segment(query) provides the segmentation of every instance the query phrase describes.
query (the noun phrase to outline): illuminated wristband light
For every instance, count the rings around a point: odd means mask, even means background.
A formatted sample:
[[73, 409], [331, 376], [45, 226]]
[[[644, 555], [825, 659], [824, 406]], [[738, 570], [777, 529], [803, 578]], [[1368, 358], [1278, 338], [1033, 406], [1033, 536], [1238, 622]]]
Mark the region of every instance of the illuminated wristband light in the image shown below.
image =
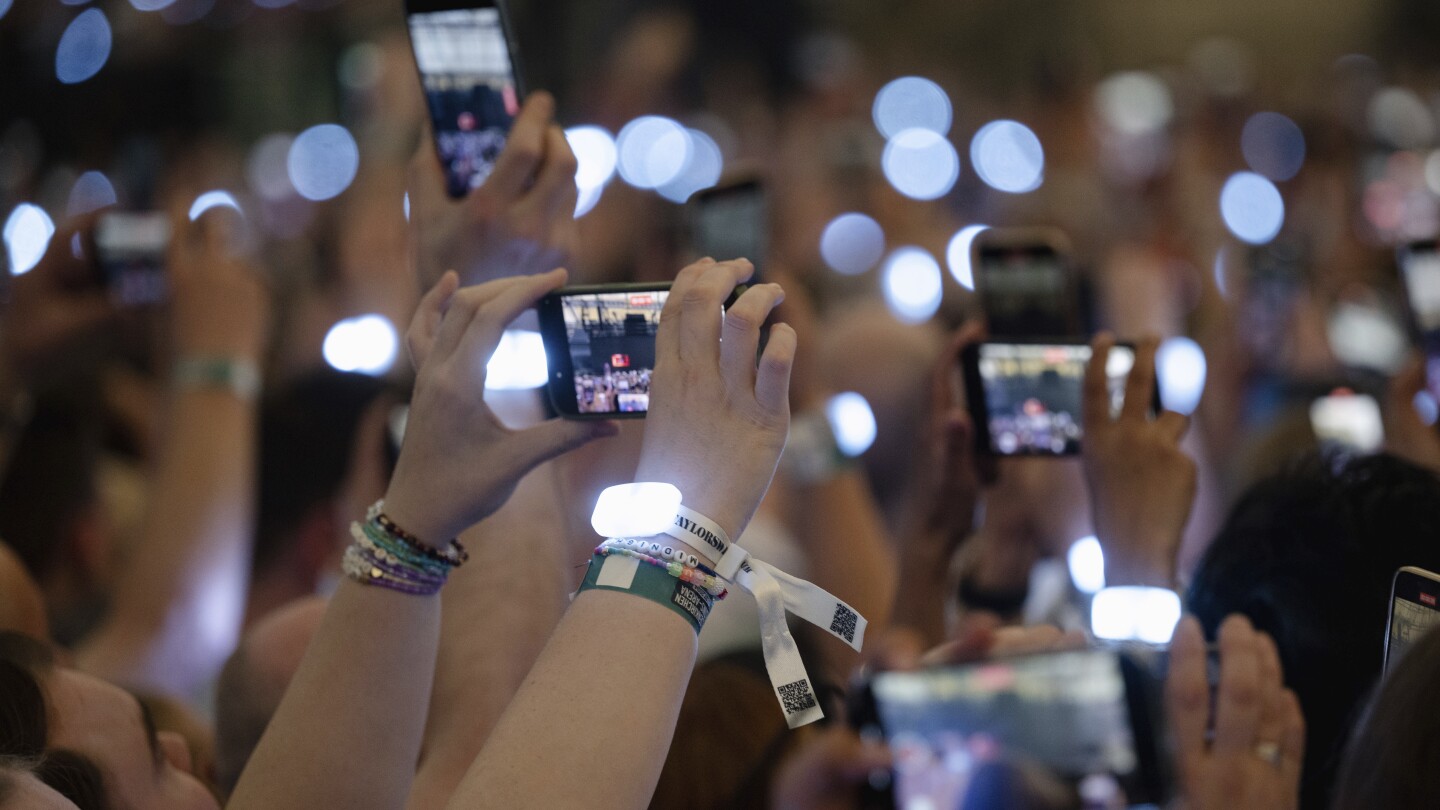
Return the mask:
[[1138, 641], [1153, 644], [1166, 644], [1171, 640], [1175, 626], [1181, 618], [1181, 603], [1178, 594], [1168, 589], [1138, 586], [1107, 587], [1096, 594], [1091, 605], [1091, 629], [1096, 638], [1114, 641]]
[[646, 537], [665, 533], [674, 523], [681, 507], [682, 494], [674, 485], [660, 482], [643, 482], [612, 486], [604, 490], [599, 497], [592, 515], [591, 524], [596, 533], [605, 538], [627, 538]]

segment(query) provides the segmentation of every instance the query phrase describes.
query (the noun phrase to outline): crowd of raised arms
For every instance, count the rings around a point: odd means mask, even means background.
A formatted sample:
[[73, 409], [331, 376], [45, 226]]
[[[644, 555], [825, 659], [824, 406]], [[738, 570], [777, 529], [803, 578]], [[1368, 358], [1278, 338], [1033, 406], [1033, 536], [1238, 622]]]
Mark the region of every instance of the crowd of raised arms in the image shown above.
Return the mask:
[[[63, 40], [53, 58], [64, 89], [16, 101], [17, 121], [0, 120], [0, 199], [8, 212], [0, 321], [0, 810], [655, 808], [1343, 810], [1440, 806], [1440, 634], [1425, 631], [1440, 605], [1440, 439], [1433, 294], [1398, 270], [1440, 232], [1440, 73], [1417, 70], [1385, 89], [1379, 62], [1341, 61], [1316, 84], [1344, 93], [1411, 94], [1404, 132], [1356, 135], [1344, 101], [1298, 112], [1301, 159], [1286, 178], [1252, 152], [1257, 90], [1221, 91], [1177, 68], [1093, 90], [1084, 59], [1032, 65], [1035, 95], [1003, 107], [1022, 147], [992, 165], [978, 146], [940, 194], [915, 191], [944, 169], [894, 169], [906, 139], [953, 137], [949, 99], [940, 129], [864, 135], [882, 63], [828, 35], [797, 42], [791, 3], [738, 3], [736, 23], [706, 4], [644, 7], [570, 93], [429, 98], [432, 123], [443, 104], [481, 104], [435, 137], [398, 2], [235, 3], [0, 4], [0, 51], [103, 7], [115, 20], [112, 64], [76, 80]], [[186, 131], [188, 108], [150, 130], [143, 114], [108, 135], [59, 110], [89, 105], [107, 122], [102, 90], [168, 110], [125, 59], [147, 26], [193, 13], [247, 44], [225, 64], [236, 76], [302, 70], [302, 40], [330, 24], [366, 41], [341, 59], [346, 137], [311, 155], [293, 134], [265, 136], [248, 158], [216, 130]], [[766, 189], [754, 256], [705, 255], [683, 243], [694, 191], [635, 179], [676, 149], [702, 155], [707, 125], [732, 165], [700, 185]], [[123, 208], [165, 211], [170, 226], [158, 288], [118, 288], [106, 265], [106, 216]], [[981, 278], [985, 244], [1044, 253], [1066, 277], [1061, 304], [1038, 293], [1017, 320]], [[615, 130], [658, 109], [696, 125], [614, 145], [598, 184], [583, 120]], [[581, 304], [552, 330], [543, 302], [579, 284], [645, 291], [607, 309]], [[305, 159], [331, 168], [349, 147], [360, 156], [334, 194], [306, 191]], [[1007, 187], [999, 171], [1025, 171], [1024, 132], [1045, 148], [1031, 188]], [[934, 301], [916, 304], [915, 256], [934, 254]], [[1233, 203], [1246, 181], [1274, 190], [1284, 209], [1268, 235], [1264, 193]], [[469, 139], [476, 118], [510, 105], [508, 129]], [[1173, 87], [1160, 124], [1136, 123], [1156, 109], [1150, 82]], [[717, 116], [685, 118], [687, 92], [700, 94]], [[1359, 118], [1384, 131], [1396, 95]], [[539, 324], [550, 363], [520, 351]], [[223, 104], [277, 104], [232, 88]], [[544, 48], [534, 61], [590, 58]], [[955, 128], [980, 114], [957, 103]]]

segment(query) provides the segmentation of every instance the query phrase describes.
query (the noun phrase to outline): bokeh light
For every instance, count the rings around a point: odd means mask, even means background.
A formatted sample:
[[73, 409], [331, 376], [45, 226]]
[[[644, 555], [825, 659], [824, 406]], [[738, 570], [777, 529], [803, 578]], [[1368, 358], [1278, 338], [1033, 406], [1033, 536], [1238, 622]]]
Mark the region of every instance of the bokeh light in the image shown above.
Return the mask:
[[964, 227], [953, 236], [947, 245], [946, 260], [950, 273], [961, 286], [968, 290], [974, 290], [974, 277], [971, 256], [974, 240], [989, 227], [980, 223]]
[[889, 139], [908, 129], [923, 129], [945, 136], [952, 125], [952, 106], [949, 97], [939, 85], [928, 79], [916, 76], [907, 76], [890, 81], [877, 93], [872, 110], [873, 121], [880, 133]]
[[191, 222], [195, 221], [207, 211], [216, 207], [227, 207], [243, 214], [243, 210], [232, 194], [223, 190], [213, 190], [199, 194], [189, 209], [188, 217]]
[[573, 217], [579, 219], [591, 211], [599, 202], [603, 193], [603, 187], [577, 188], [577, 196], [576, 205]]
[[850, 212], [838, 216], [828, 223], [822, 234], [820, 242], [820, 252], [823, 259], [830, 268], [843, 275], [857, 275], [872, 269], [883, 257], [885, 242], [884, 231], [878, 222], [865, 214]]
[[112, 45], [112, 31], [106, 15], [99, 8], [91, 8], [82, 12], [67, 26], [58, 43], [55, 60], [56, 76], [61, 83], [74, 84], [85, 81], [99, 72], [108, 60]]
[[614, 137], [601, 126], [585, 125], [565, 129], [565, 136], [577, 160], [576, 183], [579, 189], [599, 188], [608, 184], [615, 174], [617, 163], [617, 149]]
[[396, 358], [399, 344], [397, 331], [388, 319], [378, 314], [369, 314], [341, 320], [331, 327], [324, 340], [322, 350], [326, 362], [334, 369], [344, 372], [355, 372], [376, 376], [382, 375], [391, 368]]
[[1434, 426], [1440, 418], [1440, 404], [1429, 391], [1421, 390], [1413, 397], [1412, 404], [1421, 421], [1428, 426]]
[[3, 18], [10, 9], [13, 3], [13, 0], [0, 0], [0, 18]]
[[1227, 228], [1238, 238], [1250, 244], [1261, 245], [1273, 240], [1283, 227], [1285, 212], [1284, 200], [1277, 188], [1266, 178], [1251, 172], [1240, 172], [1231, 176], [1223, 187], [1220, 200], [1221, 215]]
[[1025, 193], [1037, 189], [1043, 183], [1044, 155], [1041, 142], [1031, 129], [1016, 121], [1002, 120], [988, 123], [979, 130], [972, 140], [970, 149], [971, 163], [981, 180], [996, 190], [1012, 193]]
[[676, 177], [656, 189], [660, 195], [675, 203], [684, 203], [695, 193], [715, 186], [721, 178], [724, 167], [723, 155], [716, 141], [703, 131], [696, 129], [686, 129], [690, 146], [690, 158]]
[[919, 200], [933, 200], [945, 195], [953, 188], [960, 173], [959, 157], [953, 146], [945, 137], [927, 129], [907, 129], [887, 142], [882, 158], [882, 165], [885, 176], [895, 189], [905, 196]]
[[1105, 588], [1105, 567], [1103, 550], [1097, 538], [1092, 535], [1073, 542], [1067, 553], [1067, 565], [1072, 580], [1077, 590], [1087, 594], [1094, 594]]
[[151, 12], [161, 10], [173, 4], [176, 0], [129, 0], [130, 4], [136, 9], [143, 12]]
[[941, 272], [938, 263], [928, 251], [914, 246], [896, 248], [885, 260], [882, 281], [883, 292], [889, 308], [900, 320], [910, 323], [921, 323], [932, 317], [939, 308], [943, 292]]
[[1326, 325], [1326, 334], [1332, 353], [1346, 367], [1369, 369], [1388, 376], [1398, 372], [1405, 362], [1410, 351], [1410, 345], [1404, 326], [1392, 312], [1372, 298], [1339, 302], [1332, 311]]
[[1409, 89], [1398, 87], [1390, 87], [1377, 92], [1371, 99], [1367, 112], [1367, 121], [1372, 134], [1379, 140], [1399, 149], [1417, 149], [1431, 146], [1435, 139], [1435, 120], [1431, 111], [1417, 94]]
[[106, 175], [98, 171], [87, 171], [78, 178], [72, 187], [67, 201], [66, 214], [71, 217], [80, 216], [117, 204], [117, 194], [113, 185]]
[[1112, 75], [1100, 83], [1096, 91], [1096, 104], [1100, 118], [1110, 127], [1123, 135], [1142, 136], [1158, 132], [1169, 124], [1174, 114], [1174, 106], [1169, 88], [1158, 76], [1142, 71], [1127, 71]]
[[1136, 641], [1159, 645], [1168, 643], [1181, 616], [1181, 604], [1178, 594], [1167, 589], [1135, 586], [1105, 588], [1096, 594], [1091, 605], [1091, 630], [1096, 638], [1111, 641]]
[[538, 332], [516, 329], [505, 331], [487, 365], [485, 384], [486, 390], [524, 390], [537, 388], [545, 385], [548, 379], [548, 363], [542, 338]]
[[287, 158], [287, 169], [291, 183], [301, 196], [313, 201], [321, 201], [334, 198], [347, 189], [355, 178], [359, 165], [359, 149], [354, 139], [344, 127], [334, 124], [322, 124], [307, 129], [293, 140]]
[[848, 457], [858, 457], [871, 447], [877, 435], [877, 424], [872, 410], [868, 402], [861, 394], [851, 391], [835, 395], [826, 404], [825, 413], [840, 451]]
[[9, 273], [17, 276], [29, 272], [41, 261], [55, 232], [55, 226], [48, 214], [38, 206], [28, 203], [22, 203], [12, 210], [3, 227], [3, 239], [9, 260]]
[[1160, 346], [1156, 355], [1157, 376], [1162, 403], [1165, 408], [1188, 416], [1195, 411], [1203, 395], [1207, 376], [1207, 363], [1205, 355], [1198, 343], [1187, 337], [1180, 336], [1167, 339]]
[[1285, 181], [1294, 177], [1303, 165], [1306, 153], [1306, 142], [1300, 127], [1288, 117], [1276, 112], [1260, 112], [1250, 117], [1243, 128], [1241, 141], [1243, 154], [1247, 163], [1252, 170], [1273, 181]]
[[655, 189], [670, 182], [680, 175], [690, 160], [692, 149], [690, 134], [677, 121], [660, 116], [642, 116], [625, 125], [617, 136], [618, 170], [622, 178], [631, 185], [643, 189]]
[[255, 194], [269, 202], [277, 202], [285, 200], [296, 194], [296, 190], [290, 178], [289, 167], [289, 157], [295, 138], [290, 133], [272, 133], [258, 140], [248, 154], [245, 167], [248, 184]]

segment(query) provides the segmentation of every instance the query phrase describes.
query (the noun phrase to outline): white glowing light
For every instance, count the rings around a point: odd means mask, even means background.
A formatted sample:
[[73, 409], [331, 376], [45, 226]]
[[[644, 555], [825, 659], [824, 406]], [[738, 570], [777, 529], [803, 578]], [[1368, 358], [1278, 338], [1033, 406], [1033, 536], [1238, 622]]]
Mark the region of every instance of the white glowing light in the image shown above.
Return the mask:
[[548, 378], [548, 364], [543, 341], [539, 333], [526, 330], [506, 330], [487, 364], [485, 386], [486, 390], [523, 390], [537, 388], [545, 385]]
[[591, 211], [599, 202], [603, 193], [603, 187], [578, 188], [578, 192], [574, 218], [579, 219]]
[[289, 157], [295, 138], [287, 133], [272, 133], [258, 140], [250, 151], [246, 163], [246, 176], [250, 187], [260, 197], [271, 202], [284, 201], [297, 192], [291, 181], [288, 167]]
[[330, 329], [324, 340], [322, 349], [325, 360], [334, 369], [345, 372], [356, 372], [377, 376], [384, 374], [391, 368], [396, 358], [399, 344], [397, 330], [386, 317], [376, 314], [370, 314], [341, 320]]
[[402, 207], [404, 216], [406, 221], [409, 222], [411, 215], [411, 205], [408, 190], [403, 195]]
[[719, 182], [724, 166], [723, 156], [717, 142], [707, 134], [697, 129], [687, 129], [691, 151], [690, 158], [677, 177], [657, 188], [658, 194], [676, 203], [684, 203], [694, 193], [713, 187]]
[[1380, 450], [1384, 442], [1383, 420], [1380, 408], [1376, 400], [1367, 394], [1357, 394], [1346, 391], [1319, 398], [1312, 402], [1310, 414], [1312, 428], [1317, 438], [1323, 442], [1333, 442], [1361, 453], [1372, 453]]
[[877, 432], [877, 424], [872, 410], [867, 401], [861, 394], [854, 392], [844, 392], [831, 398], [826, 405], [826, 416], [841, 452], [850, 457], [856, 457], [864, 453], [874, 442]]
[[1135, 358], [1133, 350], [1126, 347], [1116, 347], [1111, 350], [1106, 359], [1106, 377], [1112, 379], [1119, 379], [1127, 377], [1134, 366]]
[[129, 0], [130, 4], [136, 9], [143, 12], [158, 11], [163, 9], [173, 4], [176, 0]]
[[1067, 551], [1067, 564], [1074, 586], [1083, 593], [1094, 594], [1105, 588], [1105, 574], [1103, 549], [1097, 538], [1092, 535], [1076, 541]]
[[896, 79], [887, 84], [877, 94], [871, 112], [876, 127], [888, 140], [908, 129], [924, 129], [943, 136], [947, 134], [952, 122], [952, 106], [949, 97], [941, 87], [931, 80], [916, 76], [909, 76]]
[[1202, 397], [1207, 377], [1207, 362], [1203, 351], [1199, 345], [1190, 338], [1181, 336], [1167, 339], [1160, 346], [1156, 355], [1157, 376], [1162, 402], [1165, 408], [1188, 416], [1194, 412]]
[[912, 323], [923, 322], [933, 316], [939, 307], [943, 293], [941, 272], [937, 262], [928, 251], [918, 247], [908, 246], [898, 248], [889, 255], [884, 264], [882, 282], [885, 298], [892, 312], [901, 320]]
[[1181, 605], [1179, 597], [1175, 592], [1160, 588], [1125, 586], [1106, 588], [1097, 592], [1091, 605], [1091, 622], [1093, 635], [1100, 639], [1115, 641], [1138, 641], [1153, 644], [1165, 644], [1170, 641], [1175, 626], [1181, 618]]
[[1422, 421], [1428, 426], [1434, 426], [1440, 418], [1440, 404], [1429, 391], [1422, 390], [1417, 392], [1412, 401], [1412, 405]]
[[287, 159], [287, 168], [291, 183], [301, 196], [313, 201], [327, 200], [339, 195], [353, 182], [359, 167], [359, 150], [354, 138], [344, 127], [334, 124], [321, 124], [305, 130], [292, 142]]
[[690, 135], [683, 126], [671, 119], [660, 116], [643, 116], [632, 121], [622, 128], [617, 138], [618, 171], [626, 182], [638, 188], [653, 189], [670, 182], [680, 175], [690, 160], [692, 148]]
[[618, 156], [615, 138], [606, 130], [600, 126], [586, 125], [565, 129], [566, 138], [577, 160], [576, 183], [580, 190], [601, 188], [610, 182], [616, 171]]
[[1327, 323], [1326, 335], [1332, 351], [1337, 359], [1345, 366], [1372, 369], [1388, 376], [1398, 371], [1403, 366], [1410, 349], [1408, 337], [1403, 327], [1383, 306], [1362, 301], [1345, 301], [1335, 307]]
[[102, 69], [109, 57], [112, 45], [112, 31], [106, 15], [99, 8], [91, 8], [82, 12], [67, 26], [58, 43], [55, 60], [56, 74], [59, 81], [65, 84], [76, 84], [92, 77]]
[[1303, 165], [1306, 152], [1305, 138], [1299, 126], [1289, 118], [1277, 112], [1260, 112], [1250, 117], [1243, 128], [1241, 141], [1243, 156], [1251, 169], [1273, 181], [1285, 181], [1294, 177]]
[[947, 264], [952, 275], [959, 284], [968, 290], [974, 290], [974, 278], [971, 257], [972, 247], [975, 240], [988, 226], [980, 224], [965, 226], [954, 235], [947, 246], [946, 255]]
[[952, 144], [943, 136], [927, 129], [908, 129], [898, 134], [887, 143], [882, 156], [882, 167], [887, 180], [903, 195], [920, 200], [932, 200], [943, 196], [952, 189], [960, 173], [960, 160]]
[[1221, 214], [1228, 229], [1238, 238], [1248, 243], [1258, 245], [1268, 243], [1279, 233], [1284, 223], [1285, 209], [1283, 199], [1277, 188], [1266, 178], [1251, 172], [1240, 172], [1231, 176], [1223, 186], [1220, 202]]
[[1422, 99], [1414, 91], [1399, 87], [1389, 87], [1372, 96], [1367, 112], [1367, 119], [1372, 134], [1380, 140], [1400, 149], [1419, 149], [1431, 145], [1435, 139], [1435, 123], [1433, 115]]
[[885, 241], [884, 229], [872, 218], [864, 214], [851, 212], [842, 214], [831, 221], [823, 231], [820, 242], [820, 253], [827, 265], [837, 272], [846, 275], [856, 275], [866, 272], [876, 265], [883, 256]]
[[243, 210], [232, 194], [223, 190], [213, 190], [202, 193], [196, 198], [188, 212], [189, 221], [195, 221], [207, 211], [216, 207], [224, 207], [232, 209], [243, 214]]
[[9, 259], [9, 272], [16, 276], [29, 272], [41, 261], [55, 232], [53, 221], [43, 209], [30, 203], [22, 203], [12, 210], [3, 227], [3, 239]]
[[66, 214], [71, 217], [80, 216], [117, 204], [117, 195], [113, 185], [103, 172], [96, 171], [87, 171], [80, 176], [72, 187], [67, 201]]
[[662, 534], [674, 521], [682, 501], [682, 493], [672, 484], [656, 482], [641, 482], [608, 487], [602, 491], [592, 513], [591, 526], [598, 535], [608, 538], [625, 538], [646, 537]]
[[1115, 74], [1101, 82], [1097, 89], [1096, 101], [1100, 117], [1114, 130], [1124, 135], [1141, 136], [1158, 132], [1169, 124], [1174, 114], [1174, 106], [1169, 89], [1163, 81], [1152, 74], [1140, 71], [1129, 71]]
[[1043, 181], [1044, 155], [1041, 143], [1032, 130], [1017, 121], [1001, 120], [989, 123], [982, 127], [972, 139], [970, 153], [972, 164], [981, 180], [996, 190], [1012, 193], [1026, 193], [1039, 188]]

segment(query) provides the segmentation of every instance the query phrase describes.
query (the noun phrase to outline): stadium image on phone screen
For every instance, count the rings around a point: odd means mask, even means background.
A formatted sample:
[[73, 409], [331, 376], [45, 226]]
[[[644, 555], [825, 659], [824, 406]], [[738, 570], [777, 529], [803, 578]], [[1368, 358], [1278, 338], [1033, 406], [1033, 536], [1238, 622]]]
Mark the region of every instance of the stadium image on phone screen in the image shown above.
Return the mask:
[[876, 675], [873, 686], [877, 709], [893, 758], [895, 807], [900, 808], [952, 808], [990, 806], [996, 795], [1006, 795], [1002, 786], [1020, 777], [1016, 767], [1035, 763], [1068, 780], [1086, 780], [1089, 791], [1107, 787], [1119, 795], [1122, 781], [1140, 767], [1119, 659], [1111, 652], [1090, 650], [1019, 657], [968, 666]]
[[668, 294], [667, 290], [566, 295], [561, 303], [569, 350], [578, 413], [586, 414], [607, 413], [642, 413], [648, 411], [650, 381], [655, 361], [655, 338], [661, 310]]
[[437, 151], [446, 177], [447, 193], [459, 198], [484, 183], [499, 156], [519, 107], [517, 83], [499, 9], [493, 6], [412, 12], [408, 16], [411, 38], [431, 118]]
[[[979, 367], [989, 419], [988, 426], [990, 445], [996, 453], [1007, 455], [1064, 455], [1078, 453], [1082, 436], [1081, 413], [1083, 376], [1092, 351], [1088, 345], [1060, 345], [985, 343], [980, 346]], [[1124, 381], [1134, 363], [1134, 352], [1129, 347], [1115, 346], [1111, 351], [1107, 365], [1112, 410], [1118, 410], [1123, 399]]]

